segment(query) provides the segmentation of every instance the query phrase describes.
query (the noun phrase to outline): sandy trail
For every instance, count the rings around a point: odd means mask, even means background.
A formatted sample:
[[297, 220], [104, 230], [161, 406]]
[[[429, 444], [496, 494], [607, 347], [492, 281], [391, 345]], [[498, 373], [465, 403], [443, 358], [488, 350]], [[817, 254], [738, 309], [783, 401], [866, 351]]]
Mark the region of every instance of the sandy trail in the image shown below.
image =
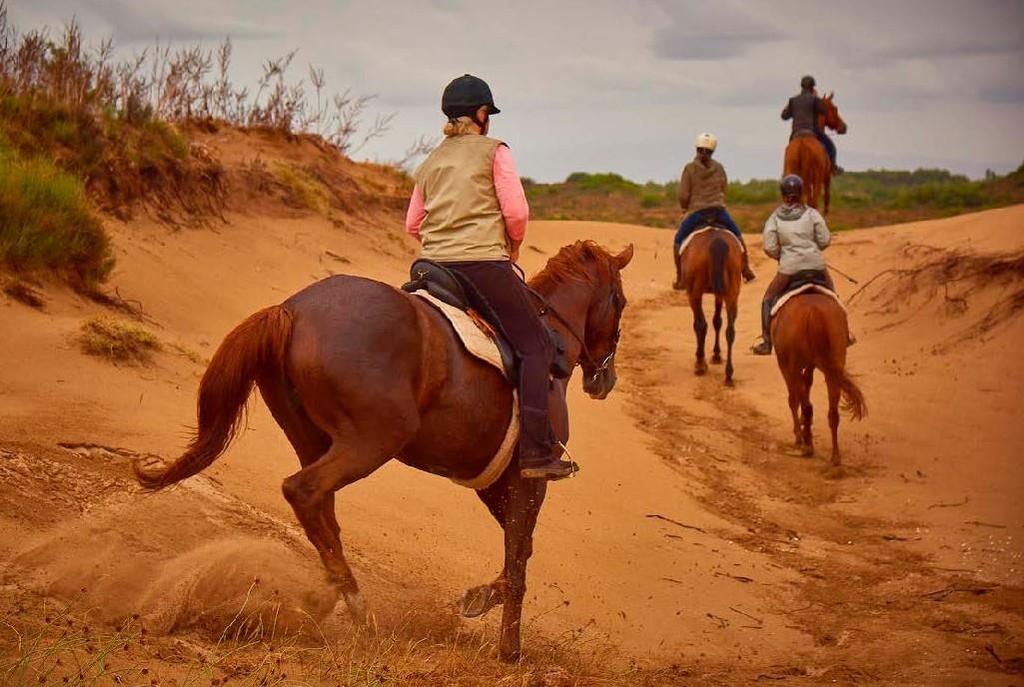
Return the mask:
[[[669, 290], [669, 234], [632, 226], [571, 222], [534, 222], [523, 262], [533, 272], [563, 244], [586, 236], [616, 249], [632, 241], [638, 255], [624, 274], [628, 306], [620, 357], [620, 386], [607, 401], [590, 401], [573, 381], [571, 450], [585, 469], [579, 478], [553, 487], [538, 525], [525, 620], [527, 650], [533, 637], [556, 637], [579, 647], [604, 641], [654, 664], [679, 663], [711, 682], [775, 679], [790, 684], [1005, 684], [1024, 656], [1024, 595], [1021, 590], [1024, 472], [1016, 459], [1024, 436], [1024, 364], [1012, 344], [1024, 340], [1019, 274], [975, 275], [966, 267], [944, 265], [948, 289], [929, 281], [932, 271], [884, 274], [886, 270], [916, 268], [953, 254], [984, 257], [1024, 254], [1023, 207], [940, 221], [844, 233], [837, 238], [829, 259], [864, 282], [881, 275], [850, 303], [851, 322], [860, 339], [848, 365], [862, 383], [871, 413], [865, 422], [840, 426], [845, 468], [829, 470], [823, 411], [816, 426], [819, 456], [811, 461], [793, 456], [784, 386], [774, 361], [749, 356], [760, 294], [771, 275], [767, 258], [753, 260], [761, 279], [743, 290], [736, 351], [737, 387], [724, 389], [719, 367], [702, 379], [692, 376], [693, 334], [683, 295]], [[133, 492], [126, 470], [128, 452], [173, 456], [182, 449], [203, 364], [226, 332], [247, 314], [331, 273], [348, 271], [399, 284], [413, 249], [368, 223], [340, 228], [318, 217], [275, 220], [236, 216], [216, 231], [171, 231], [144, 223], [113, 226], [120, 264], [113, 280], [122, 296], [139, 301], [167, 348], [152, 368], [118, 367], [79, 354], [72, 340], [79, 324], [99, 307], [52, 288], [45, 314], [8, 301], [0, 306], [0, 353], [0, 471], [0, 541], [9, 593], [24, 586], [117, 612], [150, 611], [147, 600], [169, 595], [178, 627], [224, 623], [213, 608], [241, 590], [203, 582], [252, 579], [252, 566], [295, 591], [291, 603], [316, 614], [327, 603], [312, 549], [298, 535], [279, 484], [298, 464], [280, 431], [257, 400], [245, 435], [195, 485], [150, 498]], [[472, 492], [393, 463], [341, 493], [337, 508], [347, 551], [370, 603], [388, 623], [415, 608], [452, 626], [451, 604], [465, 588], [489, 580], [501, 568], [501, 534]], [[200, 570], [196, 584], [179, 594], [172, 579], [181, 567]], [[825, 406], [819, 379], [815, 404]], [[239, 556], [255, 565], [232, 567]]]

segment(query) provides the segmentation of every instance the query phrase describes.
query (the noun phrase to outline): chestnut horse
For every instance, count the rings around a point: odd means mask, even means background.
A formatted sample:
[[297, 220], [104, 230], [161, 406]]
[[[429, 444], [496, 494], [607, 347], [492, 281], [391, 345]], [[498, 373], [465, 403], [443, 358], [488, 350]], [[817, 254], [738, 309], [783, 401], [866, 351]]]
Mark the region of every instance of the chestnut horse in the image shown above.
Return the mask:
[[[302, 468], [283, 481], [283, 492], [356, 622], [366, 621], [366, 606], [344, 555], [334, 505], [334, 492], [367, 476], [392, 459], [433, 474], [465, 479], [479, 475], [501, 444], [511, 417], [513, 394], [502, 372], [467, 354], [446, 319], [424, 300], [373, 280], [343, 275], [319, 281], [279, 304], [254, 313], [226, 336], [203, 375], [198, 394], [198, 429], [184, 455], [162, 468], [135, 463], [137, 481], [149, 489], [163, 488], [200, 472], [223, 453], [236, 433], [248, 398], [255, 384], [298, 455]], [[570, 364], [583, 367], [583, 389], [592, 397], [604, 399], [616, 383], [614, 360], [624, 300], [620, 272], [632, 259], [632, 246], [613, 256], [589, 240], [564, 247], [531, 282], [554, 319], [549, 323], [563, 336]], [[500, 657], [515, 661], [520, 654], [520, 625], [527, 561], [532, 551], [532, 535], [547, 486], [543, 479], [522, 480], [515, 459], [496, 483], [477, 493], [505, 531], [505, 570], [494, 583], [469, 590], [464, 603], [464, 615], [478, 615], [503, 602]], [[566, 378], [552, 389], [564, 398]]]
[[716, 365], [722, 363], [720, 341], [722, 321], [722, 307], [724, 302], [727, 318], [726, 329], [727, 355], [725, 369], [725, 385], [733, 385], [733, 367], [732, 356], [741, 280], [743, 254], [739, 242], [723, 228], [692, 235], [679, 259], [683, 275], [683, 282], [694, 317], [693, 327], [697, 342], [695, 375], [706, 374], [705, 341], [708, 327], [702, 306], [704, 294], [714, 294], [715, 308], [712, 323], [715, 330], [715, 340], [711, 362]]
[[[813, 134], [808, 133], [791, 139], [785, 150], [784, 163], [784, 175], [798, 174], [804, 182], [803, 202], [817, 209], [819, 198], [824, 194], [824, 214], [828, 214], [830, 203], [830, 187], [832, 172], [831, 162], [822, 144]], [[821, 98], [823, 112], [819, 114], [817, 124], [820, 131], [830, 128], [841, 134], [846, 134], [847, 126], [840, 116], [834, 101], [834, 93]]]
[[809, 292], [794, 296], [781, 307], [771, 323], [771, 336], [780, 369], [787, 385], [796, 446], [808, 457], [814, 454], [812, 431], [813, 408], [810, 398], [814, 369], [822, 370], [827, 385], [829, 405], [828, 418], [832, 440], [831, 464], [840, 465], [838, 438], [840, 395], [843, 400], [843, 409], [849, 411], [853, 419], [861, 419], [867, 412], [864, 395], [845, 370], [849, 333], [846, 312], [833, 297], [822, 293]]

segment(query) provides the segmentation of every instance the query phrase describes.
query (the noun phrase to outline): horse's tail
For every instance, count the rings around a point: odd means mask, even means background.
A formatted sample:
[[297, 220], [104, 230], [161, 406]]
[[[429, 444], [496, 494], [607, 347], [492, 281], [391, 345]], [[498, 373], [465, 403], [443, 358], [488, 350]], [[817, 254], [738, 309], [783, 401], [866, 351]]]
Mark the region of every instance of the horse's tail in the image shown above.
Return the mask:
[[725, 264], [729, 251], [729, 247], [725, 239], [721, 236], [715, 236], [711, 242], [709, 248], [711, 259], [711, 278], [712, 292], [716, 295], [723, 295], [726, 289], [725, 276]]
[[164, 467], [146, 467], [136, 461], [133, 466], [136, 478], [143, 487], [154, 490], [166, 487], [196, 474], [210, 465], [224, 452], [242, 424], [243, 411], [260, 370], [282, 366], [292, 328], [292, 314], [286, 307], [278, 305], [262, 309], [249, 317], [228, 334], [214, 355], [200, 383], [197, 405], [198, 428], [185, 453], [174, 462]]
[[851, 418], [860, 421], [867, 413], [867, 408], [864, 396], [861, 389], [842, 367], [825, 371], [827, 383], [834, 383], [839, 386], [842, 397], [841, 409], [850, 414]]
[[842, 398], [841, 407], [843, 411], [850, 413], [852, 419], [861, 420], [868, 412], [863, 392], [846, 371], [844, 366], [837, 360], [837, 352], [846, 348], [848, 334], [845, 325], [845, 316], [840, 306], [832, 301], [828, 309], [835, 309], [841, 318], [830, 318], [826, 309], [819, 307], [814, 309], [808, 321], [808, 341], [811, 346], [818, 349], [820, 355], [815, 355], [817, 365], [822, 371], [829, 387], [839, 387]]

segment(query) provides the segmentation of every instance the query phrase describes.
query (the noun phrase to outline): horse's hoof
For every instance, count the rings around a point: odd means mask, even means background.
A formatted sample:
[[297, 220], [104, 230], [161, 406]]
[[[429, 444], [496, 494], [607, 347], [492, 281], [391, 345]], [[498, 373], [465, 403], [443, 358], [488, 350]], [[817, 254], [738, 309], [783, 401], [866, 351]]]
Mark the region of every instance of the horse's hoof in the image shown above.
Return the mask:
[[735, 384], [732, 378], [726, 378], [724, 383], [726, 387], [732, 388], [736, 385]]
[[470, 618], [474, 618], [482, 616], [495, 606], [500, 604], [502, 600], [500, 595], [493, 585], [482, 585], [470, 589], [466, 591], [460, 604], [460, 613], [463, 617]]
[[801, 454], [804, 457], [814, 457], [814, 449], [812, 445], [807, 444], [802, 447]]
[[502, 662], [507, 663], [518, 663], [521, 657], [521, 651], [519, 648], [508, 650], [503, 648], [499, 650], [499, 657]]
[[705, 362], [701, 361], [697, 363], [696, 362], [694, 370], [694, 374], [698, 376], [702, 376], [706, 373], [708, 368]]
[[721, 356], [717, 354], [716, 354], [712, 356], [711, 361], [712, 364], [722, 364], [723, 360]]
[[343, 592], [343, 596], [351, 619], [358, 625], [366, 625], [368, 618], [367, 607], [361, 592], [357, 591], [351, 592]]

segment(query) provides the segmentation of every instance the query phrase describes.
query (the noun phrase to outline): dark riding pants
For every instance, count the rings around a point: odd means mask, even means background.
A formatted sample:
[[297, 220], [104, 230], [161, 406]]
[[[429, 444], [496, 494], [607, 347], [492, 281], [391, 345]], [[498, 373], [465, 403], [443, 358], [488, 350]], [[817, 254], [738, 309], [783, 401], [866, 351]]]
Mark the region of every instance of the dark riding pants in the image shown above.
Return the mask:
[[536, 458], [551, 454], [551, 434], [548, 410], [549, 373], [552, 356], [551, 343], [536, 306], [509, 261], [478, 261], [473, 262], [445, 263], [445, 267], [458, 272], [472, 283], [494, 311], [505, 333], [520, 359], [519, 382], [519, 395], [521, 418], [520, 458]]
[[724, 207], [716, 207], [699, 210], [690, 214], [683, 219], [676, 233], [674, 240], [674, 248], [677, 255], [681, 245], [690, 234], [710, 222], [717, 221], [726, 226], [730, 232], [736, 236], [744, 247], [744, 253], [746, 249], [742, 234], [738, 226]]
[[831, 162], [832, 168], [836, 167], [837, 151], [836, 145], [829, 135], [823, 132], [815, 132], [818, 139], [822, 144]]

